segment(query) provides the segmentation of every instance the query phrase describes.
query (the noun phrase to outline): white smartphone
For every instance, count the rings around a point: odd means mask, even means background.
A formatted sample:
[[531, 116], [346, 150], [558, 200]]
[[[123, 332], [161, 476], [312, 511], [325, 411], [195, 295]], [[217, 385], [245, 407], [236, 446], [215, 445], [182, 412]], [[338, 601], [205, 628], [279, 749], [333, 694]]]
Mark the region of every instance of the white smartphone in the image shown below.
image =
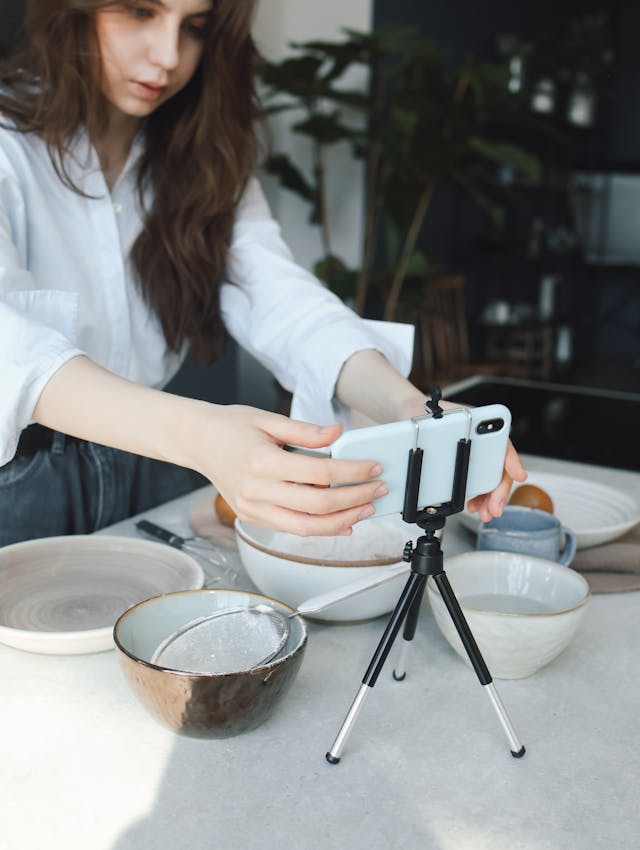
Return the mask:
[[376, 517], [403, 511], [409, 452], [413, 449], [422, 448], [423, 456], [417, 510], [449, 502], [452, 497], [457, 448], [460, 440], [467, 439], [471, 441], [465, 501], [477, 495], [492, 491], [499, 483], [502, 476], [511, 422], [511, 412], [500, 403], [472, 408], [448, 410], [438, 419], [429, 413], [422, 417], [363, 428], [345, 432], [330, 447], [330, 457], [338, 459], [378, 461], [384, 469], [380, 477], [388, 485], [389, 493], [385, 496], [375, 500]]

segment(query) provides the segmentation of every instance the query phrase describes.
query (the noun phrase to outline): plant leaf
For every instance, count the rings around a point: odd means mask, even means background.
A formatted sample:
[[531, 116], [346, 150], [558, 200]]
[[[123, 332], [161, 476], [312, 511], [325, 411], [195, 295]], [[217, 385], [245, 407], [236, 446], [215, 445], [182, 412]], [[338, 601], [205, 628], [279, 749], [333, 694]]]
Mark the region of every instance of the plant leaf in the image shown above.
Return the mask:
[[277, 177], [283, 186], [309, 202], [314, 202], [316, 198], [316, 194], [313, 188], [306, 179], [301, 172], [291, 161], [289, 157], [283, 154], [275, 154], [268, 158], [264, 165], [265, 171]]
[[465, 193], [469, 195], [479, 208], [483, 210], [490, 218], [495, 226], [499, 228], [503, 224], [505, 212], [504, 207], [497, 203], [474, 182], [467, 179], [461, 174], [454, 176], [454, 182], [458, 184]]
[[350, 128], [340, 123], [340, 115], [337, 111], [332, 113], [316, 113], [292, 125], [292, 130], [312, 138], [322, 145], [330, 145], [350, 138], [354, 135]]
[[330, 255], [319, 260], [314, 264], [313, 269], [314, 274], [321, 280], [325, 282], [329, 288], [344, 300], [354, 297], [357, 278], [357, 271], [349, 268], [338, 256]]
[[513, 167], [532, 182], [539, 182], [541, 175], [541, 165], [538, 158], [519, 147], [511, 144], [494, 142], [475, 136], [471, 136], [468, 143], [471, 150], [488, 159]]

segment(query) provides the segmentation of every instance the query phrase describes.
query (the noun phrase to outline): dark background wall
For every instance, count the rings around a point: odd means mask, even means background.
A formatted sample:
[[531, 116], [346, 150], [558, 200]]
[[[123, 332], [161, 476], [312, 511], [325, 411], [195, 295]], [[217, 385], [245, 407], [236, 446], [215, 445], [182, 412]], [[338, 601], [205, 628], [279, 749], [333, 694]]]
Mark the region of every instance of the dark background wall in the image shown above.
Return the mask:
[[423, 3], [412, 0], [374, 0], [374, 26], [392, 22], [415, 27], [451, 52], [454, 57], [467, 54], [486, 59], [495, 58], [497, 37], [504, 33], [514, 33], [538, 46], [547, 47], [561, 39], [571, 19], [593, 12], [608, 11], [612, 23], [616, 60], [612, 73], [611, 101], [607, 105], [606, 152], [609, 163], [618, 168], [629, 167], [640, 169], [640, 54], [637, 47], [640, 34], [640, 0], [523, 0], [483, 0], [482, 4], [467, 0], [429, 0]]
[[12, 47], [15, 43], [21, 28], [22, 20], [24, 11], [24, 0], [2, 0], [0, 8], [0, 54]]
[[[597, 125], [589, 132], [573, 130], [569, 143], [556, 151], [540, 150], [540, 155], [554, 157], [566, 174], [583, 169], [630, 174], [638, 177], [638, 236], [640, 240], [640, 54], [636, 48], [640, 34], [640, 3], [597, 0], [482, 0], [433, 0], [417, 3], [412, 0], [375, 0], [374, 24], [397, 23], [413, 26], [451, 53], [452, 61], [468, 54], [480, 59], [496, 59], [498, 35], [510, 32], [535, 45], [541, 56], [560, 43], [571, 19], [601, 10], [609, 12], [615, 59], [600, 99]], [[570, 375], [576, 381], [626, 389], [640, 390], [640, 267], [574, 262], [558, 266], [564, 277], [560, 295], [572, 331]], [[429, 212], [422, 245], [448, 271], [463, 271], [468, 278], [467, 297], [470, 317], [478, 316], [488, 301], [501, 297], [513, 302], [535, 300], [539, 274], [553, 270], [526, 261], [524, 239], [520, 251], [505, 247], [500, 257], [500, 245], [492, 244], [491, 261], [487, 260], [487, 227], [473, 206], [449, 187], [439, 187]], [[536, 211], [530, 198], [513, 216], [512, 231], [520, 217], [567, 215], [554, 200], [538, 195]], [[478, 345], [479, 331], [472, 340]]]

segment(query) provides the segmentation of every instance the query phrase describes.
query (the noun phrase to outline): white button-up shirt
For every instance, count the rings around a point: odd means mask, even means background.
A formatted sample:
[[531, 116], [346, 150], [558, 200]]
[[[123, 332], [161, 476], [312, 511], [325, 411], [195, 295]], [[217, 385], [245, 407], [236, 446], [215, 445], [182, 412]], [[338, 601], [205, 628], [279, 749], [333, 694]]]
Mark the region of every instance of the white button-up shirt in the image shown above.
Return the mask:
[[[143, 222], [135, 184], [140, 148], [135, 142], [129, 160], [111, 191], [106, 186], [96, 153], [84, 137], [79, 140], [69, 169], [75, 184], [87, 194], [86, 198], [67, 188], [56, 174], [41, 138], [0, 128], [0, 466], [12, 459], [21, 430], [29, 424], [37, 399], [50, 377], [68, 360], [82, 353], [115, 374], [151, 387], [163, 388], [176, 372], [187, 354], [169, 351], [158, 319], [143, 300], [135, 283], [129, 255]], [[409, 374], [414, 329], [407, 325], [363, 321], [292, 259], [257, 182], [253, 179], [239, 207], [233, 231], [228, 276], [236, 285], [224, 282], [220, 291], [222, 317], [232, 337], [265, 365], [294, 396], [292, 416], [324, 424], [335, 420], [334, 389], [342, 365], [353, 352], [371, 347], [380, 351], [402, 374]]]

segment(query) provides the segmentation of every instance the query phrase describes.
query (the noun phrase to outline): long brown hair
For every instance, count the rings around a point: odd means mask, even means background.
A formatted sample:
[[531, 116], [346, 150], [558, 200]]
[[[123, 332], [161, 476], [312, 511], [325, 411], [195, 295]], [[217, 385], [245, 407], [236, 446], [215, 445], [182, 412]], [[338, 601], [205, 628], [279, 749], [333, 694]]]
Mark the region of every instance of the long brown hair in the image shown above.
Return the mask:
[[[145, 119], [145, 147], [138, 178], [140, 198], [151, 184], [153, 201], [131, 254], [142, 296], [159, 317], [170, 350], [178, 351], [187, 340], [195, 359], [210, 363], [221, 353], [226, 337], [219, 310], [219, 287], [224, 278], [236, 207], [256, 164], [258, 145], [255, 129], [256, 103], [253, 72], [257, 52], [250, 31], [257, 0], [217, 0], [205, 35], [202, 59], [189, 84]], [[75, 134], [85, 126], [91, 135], [105, 125], [106, 114], [100, 90], [100, 67], [94, 23], [94, 11], [115, 4], [113, 0], [30, 0], [26, 21], [27, 45], [6, 63], [0, 74], [0, 113], [22, 132], [36, 132], [46, 141], [53, 164], [62, 180], [76, 191], [63, 164]]]

